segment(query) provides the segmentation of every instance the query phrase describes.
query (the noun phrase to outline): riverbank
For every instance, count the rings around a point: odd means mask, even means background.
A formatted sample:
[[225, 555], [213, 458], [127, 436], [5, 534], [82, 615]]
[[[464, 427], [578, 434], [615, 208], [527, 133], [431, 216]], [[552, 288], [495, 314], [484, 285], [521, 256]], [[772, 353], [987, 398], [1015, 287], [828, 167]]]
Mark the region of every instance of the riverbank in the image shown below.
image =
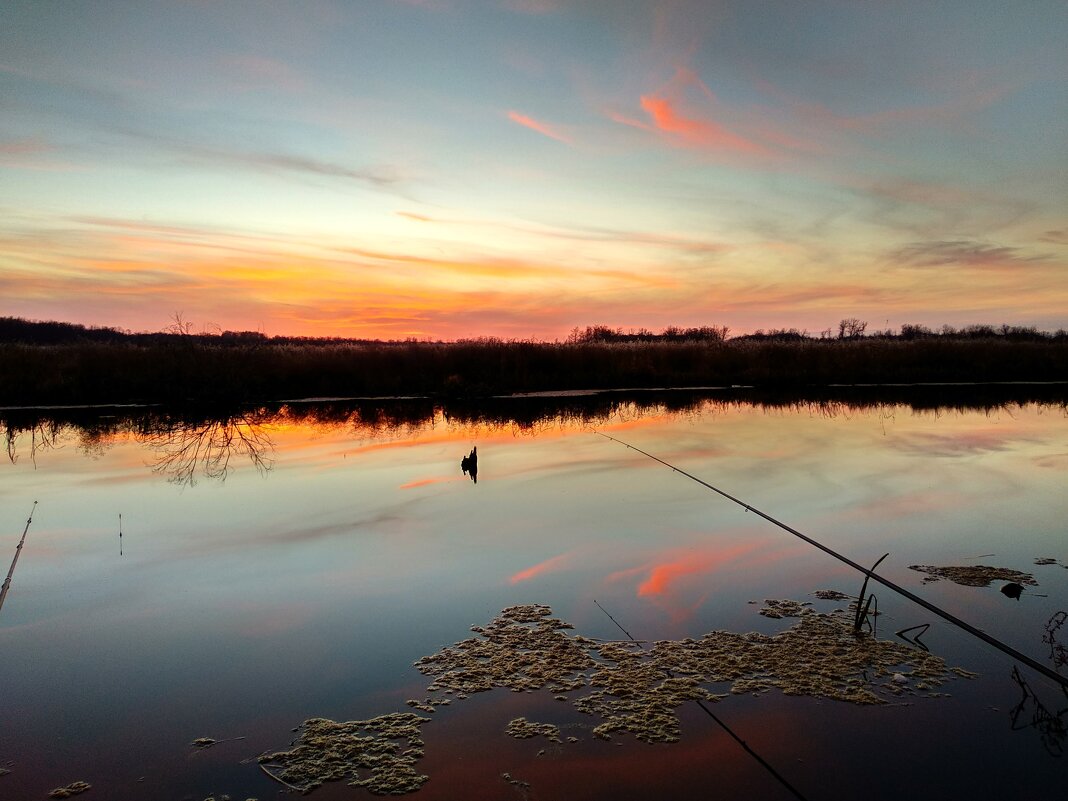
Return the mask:
[[479, 340], [450, 343], [412, 342], [336, 343], [332, 342], [225, 344], [202, 338], [175, 338], [143, 342], [82, 342], [55, 344], [0, 343], [0, 405], [232, 402], [268, 402], [289, 398], [412, 395], [446, 398], [478, 398], [504, 394], [597, 389], [750, 386], [769, 390], [817, 388], [838, 384], [897, 384], [1068, 381], [1068, 339], [1050, 338], [1023, 341], [1006, 338], [883, 338], [774, 340], [735, 339], [718, 342], [610, 342], [550, 343]]

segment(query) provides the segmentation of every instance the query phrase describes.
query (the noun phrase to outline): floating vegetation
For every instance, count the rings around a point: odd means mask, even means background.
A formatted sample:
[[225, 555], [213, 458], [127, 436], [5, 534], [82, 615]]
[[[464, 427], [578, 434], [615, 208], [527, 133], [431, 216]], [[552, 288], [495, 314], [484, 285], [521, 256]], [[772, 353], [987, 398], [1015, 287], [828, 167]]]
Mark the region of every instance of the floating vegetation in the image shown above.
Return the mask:
[[821, 600], [840, 601], [849, 600], [854, 597], [836, 590], [825, 589], [823, 590], [818, 590], [811, 594]]
[[928, 574], [923, 580], [925, 584], [945, 579], [964, 586], [981, 587], [988, 587], [994, 581], [1007, 581], [1034, 586], [1038, 584], [1032, 575], [1013, 569], [980, 565], [972, 566], [945, 566], [911, 565], [909, 569]]
[[675, 711], [688, 700], [716, 701], [726, 696], [718, 696], [699, 686], [700, 678], [691, 676], [677, 677], [671, 676], [665, 666], [648, 658], [649, 654], [627, 643], [602, 645], [599, 655], [609, 662], [589, 678], [594, 689], [573, 703], [580, 712], [599, 716], [605, 720], [593, 729], [593, 736], [608, 740], [614, 732], [629, 732], [637, 739], [647, 742], [677, 742], [681, 736], [679, 719]]
[[792, 600], [785, 600], [765, 599], [765, 606], [758, 612], [763, 616], [775, 619], [780, 619], [786, 617], [800, 617], [812, 603], [806, 602], [800, 602]]
[[[593, 730], [594, 736], [608, 740], [615, 732], [627, 732], [645, 742], [675, 742], [680, 736], [677, 708], [688, 700], [717, 701], [726, 696], [713, 694], [705, 685], [730, 682], [730, 693], [763, 693], [777, 688], [787, 695], [807, 695], [864, 704], [886, 703], [885, 697], [932, 689], [955, 677], [941, 658], [899, 642], [883, 641], [853, 631], [851, 615], [843, 610], [818, 614], [808, 602], [768, 599], [759, 613], [772, 618], [798, 618], [792, 627], [774, 636], [714, 631], [697, 640], [659, 641], [649, 651], [632, 642], [603, 642], [564, 633], [571, 626], [552, 617], [549, 606], [533, 605], [507, 608], [489, 625], [471, 628], [482, 636], [464, 640], [416, 662], [419, 671], [435, 677], [428, 690], [480, 692], [499, 687], [519, 691], [546, 688], [551, 692], [577, 691], [571, 701], [577, 710], [603, 719]], [[520, 737], [547, 734], [543, 726], [520, 718], [509, 723], [509, 733]]]
[[59, 799], [64, 799], [84, 792], [91, 789], [91, 785], [83, 781], [75, 781], [64, 787], [54, 789], [49, 793], [49, 797]]
[[[785, 694], [828, 698], [860, 704], [882, 704], [887, 700], [879, 693], [885, 692], [897, 695], [909, 689], [924, 691], [940, 685], [952, 677], [942, 658], [897, 642], [880, 640], [854, 632], [850, 614], [840, 610], [825, 614], [806, 609], [791, 628], [772, 636], [715, 631], [705, 635], [699, 640], [666, 641], [655, 643], [651, 657], [658, 665], [677, 674], [689, 675], [704, 683], [732, 682], [730, 692], [736, 694], [749, 692], [760, 694], [777, 687]], [[893, 680], [896, 673], [909, 681]]]
[[530, 788], [529, 782], [517, 779], [511, 776], [510, 772], [503, 772], [501, 775], [502, 779], [509, 784], [522, 790], [526, 790]]
[[[346, 781], [352, 787], [364, 787], [374, 794], [402, 794], [417, 791], [429, 778], [415, 770], [416, 761], [424, 755], [420, 727], [430, 719], [411, 713], [393, 713], [366, 720], [339, 722], [321, 718], [309, 719], [299, 727], [300, 733], [291, 750], [262, 755], [259, 759], [261, 766], [270, 776], [293, 789], [306, 793], [329, 781]], [[362, 778], [359, 769], [369, 771], [370, 775]]]
[[510, 736], [517, 739], [526, 739], [538, 736], [545, 736], [550, 742], [561, 743], [559, 727], [553, 724], [528, 721], [525, 717], [519, 717], [509, 722], [505, 732]]
[[[771, 618], [795, 618], [793, 626], [774, 635], [713, 631], [697, 639], [656, 642], [647, 650], [639, 642], [598, 640], [567, 633], [573, 626], [552, 616], [551, 607], [535, 604], [509, 607], [486, 626], [472, 626], [476, 635], [418, 660], [414, 666], [433, 679], [427, 691], [452, 697], [408, 700], [407, 705], [428, 712], [455, 699], [497, 688], [526, 693], [544, 689], [581, 712], [601, 719], [591, 730], [594, 737], [610, 741], [616, 733], [627, 733], [644, 742], [677, 742], [681, 736], [678, 708], [688, 701], [717, 702], [728, 696], [711, 692], [709, 685], [728, 684], [730, 694], [762, 694], [778, 688], [784, 695], [804, 695], [862, 704], [882, 704], [894, 696], [927, 692], [932, 698], [946, 695], [932, 691], [949, 680], [976, 676], [961, 668], [948, 668], [942, 658], [899, 642], [882, 640], [854, 630], [852, 613], [843, 609], [818, 614], [807, 601], [768, 599], [758, 613]], [[266, 773], [292, 790], [307, 793], [327, 782], [343, 780], [377, 794], [402, 794], [416, 791], [429, 779], [414, 768], [424, 753], [420, 727], [431, 719], [407, 712], [342, 723], [320, 718], [304, 721], [291, 750], [262, 755], [258, 761]], [[562, 745], [559, 726], [518, 717], [508, 723], [504, 732], [517, 739], [543, 738]], [[502, 773], [503, 779], [524, 793], [530, 786]]]
[[595, 664], [589, 652], [596, 646], [595, 641], [579, 636], [566, 636], [562, 630], [574, 628], [569, 624], [552, 617], [548, 606], [534, 604], [509, 607], [488, 625], [471, 627], [480, 637], [466, 639], [429, 656], [423, 657], [414, 664], [422, 673], [436, 676], [428, 691], [452, 691], [465, 694], [487, 691], [496, 687], [505, 687], [517, 692], [536, 690], [547, 686], [554, 693], [577, 689], [587, 684], [582, 672]]

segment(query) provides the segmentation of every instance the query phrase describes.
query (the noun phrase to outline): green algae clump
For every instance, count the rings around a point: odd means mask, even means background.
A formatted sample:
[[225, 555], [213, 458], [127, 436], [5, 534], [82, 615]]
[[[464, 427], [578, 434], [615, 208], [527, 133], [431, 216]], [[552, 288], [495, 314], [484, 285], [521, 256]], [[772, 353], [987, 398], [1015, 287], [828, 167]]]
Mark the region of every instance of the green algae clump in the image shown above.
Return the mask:
[[[417, 791], [429, 778], [415, 770], [416, 761], [424, 755], [420, 727], [430, 719], [411, 713], [393, 713], [366, 720], [339, 722], [321, 718], [310, 719], [304, 722], [291, 750], [262, 755], [259, 759], [261, 765], [272, 777], [306, 794], [326, 782], [343, 781], [354, 787], [364, 787], [374, 794], [402, 794]], [[360, 769], [369, 771], [370, 776], [360, 777]]]

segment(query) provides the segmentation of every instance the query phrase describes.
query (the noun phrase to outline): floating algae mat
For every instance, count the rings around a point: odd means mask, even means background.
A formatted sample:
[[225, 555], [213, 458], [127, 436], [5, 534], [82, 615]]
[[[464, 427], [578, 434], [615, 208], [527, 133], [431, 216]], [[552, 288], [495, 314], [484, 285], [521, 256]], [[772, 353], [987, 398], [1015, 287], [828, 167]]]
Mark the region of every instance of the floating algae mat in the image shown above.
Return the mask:
[[909, 569], [928, 574], [923, 580], [924, 584], [946, 579], [963, 586], [982, 587], [988, 587], [994, 581], [1010, 581], [1033, 586], [1037, 586], [1038, 582], [1030, 574], [1008, 568], [994, 567], [981, 565], [969, 566], [946, 566], [910, 565]]
[[54, 789], [49, 793], [49, 797], [59, 799], [69, 798], [91, 789], [91, 785], [83, 781], [76, 781], [64, 787]]
[[[302, 792], [309, 792], [327, 781], [348, 781], [349, 786], [364, 787], [376, 794], [402, 794], [418, 790], [429, 778], [415, 771], [416, 761], [424, 755], [419, 727], [430, 719], [412, 713], [393, 713], [370, 719], [340, 722], [319, 718], [304, 721], [295, 745], [291, 750], [263, 755], [258, 760], [272, 778]], [[361, 776], [363, 769], [370, 775]]]
[[[791, 627], [775, 635], [713, 631], [698, 639], [654, 642], [648, 649], [632, 641], [604, 641], [567, 633], [573, 626], [552, 616], [551, 607], [535, 604], [509, 607], [487, 625], [471, 627], [475, 635], [418, 660], [414, 666], [433, 679], [427, 691], [463, 700], [471, 694], [500, 688], [519, 693], [543, 690], [599, 721], [592, 726], [592, 736], [606, 740], [625, 732], [644, 742], [677, 742], [681, 736], [678, 708], [690, 700], [715, 702], [738, 693], [762, 694], [776, 688], [788, 695], [805, 695], [863, 704], [880, 704], [900, 694], [930, 692], [950, 679], [975, 675], [958, 668], [949, 669], [941, 658], [902, 643], [880, 640], [852, 630], [853, 615], [841, 609], [822, 614], [804, 602], [768, 599], [760, 612], [768, 617], [796, 619]], [[305, 721], [292, 750], [263, 755], [259, 761], [272, 777], [305, 793], [329, 781], [346, 781], [376, 794], [401, 794], [416, 791], [429, 779], [414, 767], [424, 751], [419, 728], [432, 719], [409, 712], [341, 723], [319, 718]], [[562, 744], [559, 726], [518, 717], [507, 723], [505, 734], [520, 739], [539, 737]], [[432, 698], [408, 703], [427, 712], [444, 705], [448, 699]], [[714, 694], [707, 685], [727, 685], [724, 693]]]
[[[842, 610], [819, 613], [800, 601], [768, 600], [761, 614], [798, 619], [792, 627], [775, 635], [714, 631], [697, 640], [659, 641], [647, 650], [632, 642], [602, 642], [564, 632], [572, 626], [552, 617], [549, 606], [533, 605], [510, 607], [488, 625], [471, 628], [477, 635], [416, 661], [418, 670], [435, 678], [427, 690], [467, 694], [499, 687], [519, 691], [547, 690], [554, 693], [572, 692], [571, 703], [580, 711], [604, 719], [592, 732], [602, 738], [620, 730], [647, 742], [678, 741], [680, 724], [674, 711], [687, 700], [717, 701], [726, 696], [714, 694], [703, 685], [730, 683], [730, 693], [761, 692], [777, 688], [787, 695], [808, 695], [866, 704], [885, 703], [885, 695], [930, 690], [963, 671], [949, 670], [941, 658], [902, 643], [878, 640], [852, 630], [852, 616]], [[515, 734], [535, 731], [526, 720]]]

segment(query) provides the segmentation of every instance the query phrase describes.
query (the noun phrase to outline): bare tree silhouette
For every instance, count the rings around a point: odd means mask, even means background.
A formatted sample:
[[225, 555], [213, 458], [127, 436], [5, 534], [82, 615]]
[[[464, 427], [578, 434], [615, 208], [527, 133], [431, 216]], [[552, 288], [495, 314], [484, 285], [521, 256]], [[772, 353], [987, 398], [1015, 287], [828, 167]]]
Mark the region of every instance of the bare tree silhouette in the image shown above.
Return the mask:
[[273, 415], [262, 411], [245, 413], [191, 423], [165, 423], [158, 430], [147, 432], [143, 440], [157, 451], [158, 456], [152, 466], [153, 471], [167, 476], [169, 482], [181, 485], [195, 485], [198, 475], [225, 482], [235, 456], [247, 458], [262, 475], [273, 469], [274, 443], [269, 434], [268, 423]]

